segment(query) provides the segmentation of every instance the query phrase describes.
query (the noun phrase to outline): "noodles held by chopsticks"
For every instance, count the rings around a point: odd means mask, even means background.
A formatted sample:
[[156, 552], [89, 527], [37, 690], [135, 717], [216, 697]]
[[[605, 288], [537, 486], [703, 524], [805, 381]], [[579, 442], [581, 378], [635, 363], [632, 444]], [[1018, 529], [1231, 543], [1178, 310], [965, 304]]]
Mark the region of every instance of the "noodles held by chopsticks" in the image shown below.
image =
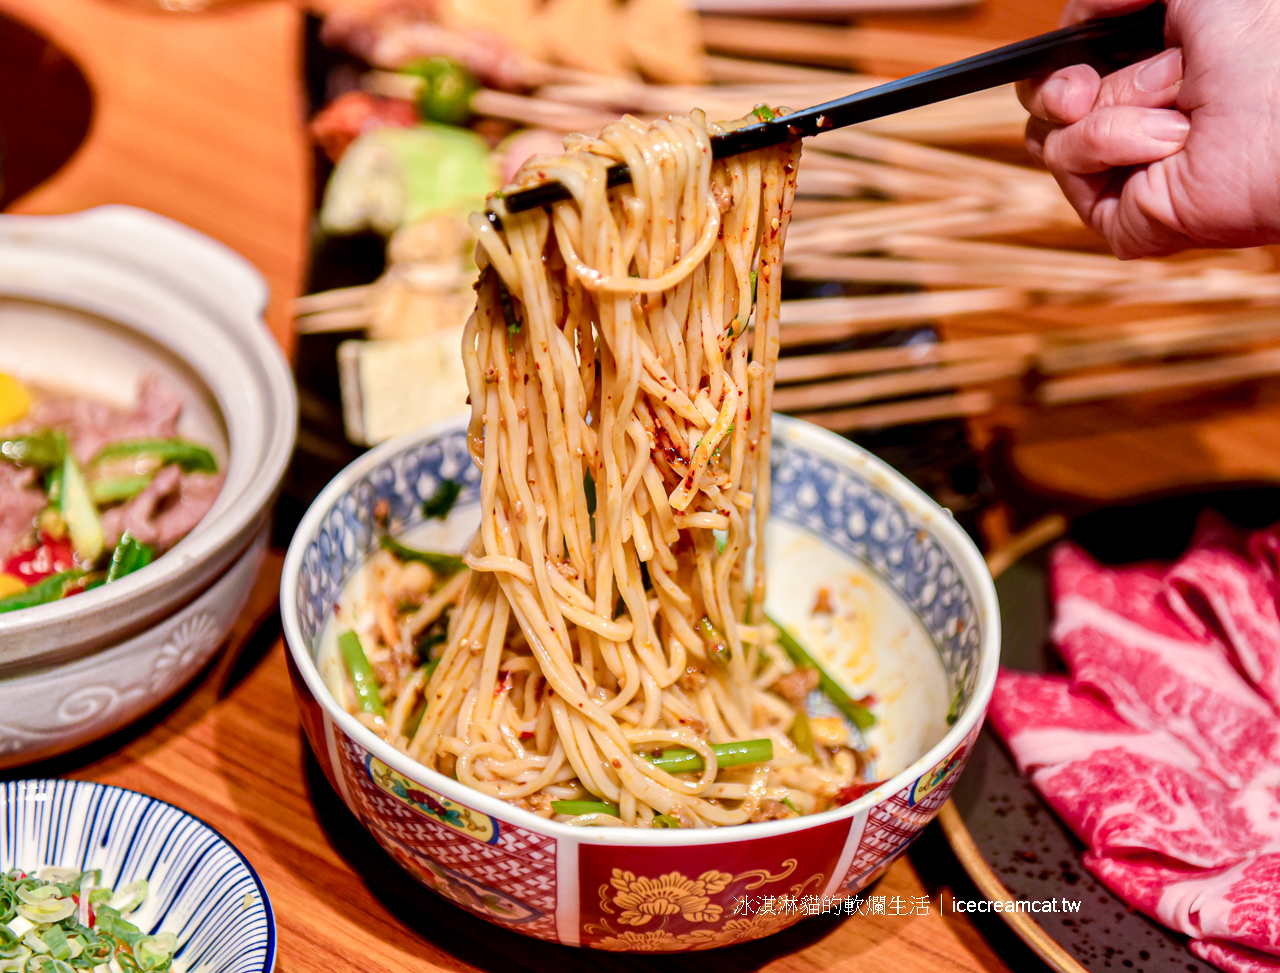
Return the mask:
[[[697, 112], [646, 124], [628, 116], [608, 126], [598, 139], [570, 136], [564, 156], [531, 158], [509, 191], [554, 178], [570, 189], [573, 200], [514, 215], [491, 203], [503, 219], [500, 233], [479, 213], [471, 220], [480, 237], [478, 303], [463, 342], [472, 413], [467, 439], [481, 479], [481, 524], [464, 560], [472, 573], [448, 621], [447, 639], [428, 679], [420, 669], [404, 683], [390, 707], [388, 736], [420, 761], [480, 791], [542, 813], [558, 813], [552, 802], [574, 801], [573, 823], [701, 827], [733, 824], [825, 809], [857, 774], [851, 750], [815, 747], [801, 703], [812, 682], [789, 694], [779, 689], [794, 669], [764, 618], [764, 527], [769, 507], [770, 398], [777, 356], [782, 250], [794, 192], [798, 143], [719, 161], [711, 158], [711, 125]], [[713, 745], [748, 740], [771, 741], [772, 760], [723, 768]], [[670, 748], [687, 748], [701, 771], [668, 772], [651, 758]], [[605, 169], [619, 160], [630, 167], [633, 185], [608, 191]]]

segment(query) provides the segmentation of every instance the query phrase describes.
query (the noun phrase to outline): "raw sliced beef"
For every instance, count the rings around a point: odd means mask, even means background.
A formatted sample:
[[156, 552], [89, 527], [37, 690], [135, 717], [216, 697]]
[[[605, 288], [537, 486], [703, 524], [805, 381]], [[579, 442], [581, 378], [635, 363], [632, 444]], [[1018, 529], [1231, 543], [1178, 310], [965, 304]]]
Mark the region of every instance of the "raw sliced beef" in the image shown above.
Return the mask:
[[[1128, 742], [1152, 736], [1120, 720], [1105, 704], [1093, 696], [1072, 691], [1067, 677], [1037, 674], [1001, 668], [988, 710], [988, 718], [1010, 750], [1023, 773], [1080, 759], [1098, 750], [1118, 745], [1121, 738]], [[1181, 747], [1192, 767], [1200, 764], [1193, 754]], [[1178, 744], [1166, 738], [1164, 742]]]
[[1084, 550], [1066, 541], [1056, 546], [1051, 555], [1050, 574], [1051, 591], [1055, 605], [1060, 605], [1066, 598], [1077, 597], [1112, 613], [1141, 625], [1145, 629], [1179, 639], [1194, 637], [1183, 620], [1167, 607], [1164, 598], [1168, 566], [1151, 563], [1115, 568], [1101, 566]]
[[1280, 526], [1247, 535], [1210, 516], [1201, 522], [1189, 553], [1172, 566], [1104, 567], [1070, 544], [1059, 547], [1051, 562], [1056, 607], [1053, 638], [1072, 672], [1068, 678], [1001, 671], [991, 705], [991, 723], [1058, 816], [1090, 845], [1084, 864], [1135, 908], [1192, 938], [1193, 954], [1231, 973], [1280, 973], [1280, 648]]
[[[1146, 593], [1150, 569], [1116, 571], [1095, 564], [1074, 548], [1053, 560], [1054, 588], [1059, 594], [1053, 638], [1072, 670], [1073, 684], [1098, 692], [1125, 722], [1146, 730], [1161, 730], [1177, 739], [1198, 755], [1206, 767], [1230, 786], [1280, 781], [1280, 723], [1273, 708], [1253, 690], [1231, 663], [1218, 640], [1197, 639], [1156, 590], [1146, 602], [1138, 601], [1138, 589]], [[1088, 581], [1089, 563], [1095, 578]]]
[[1229, 648], [1234, 661], [1251, 684], [1273, 704], [1280, 702], [1280, 614], [1277, 610], [1274, 578], [1252, 554], [1246, 537], [1213, 514], [1204, 515], [1191, 548], [1169, 572], [1168, 604], [1190, 626], [1203, 625], [1206, 639], [1218, 634]]
[[1193, 940], [1189, 946], [1191, 953], [1228, 973], [1280, 973], [1280, 957], [1215, 940]]
[[1096, 852], [1113, 855], [1150, 852], [1202, 867], [1218, 867], [1241, 859], [1273, 839], [1280, 830], [1280, 804], [1270, 792], [1232, 792], [1203, 770], [1193, 752], [1163, 733], [1134, 730], [1093, 698], [1072, 692], [1065, 678], [1004, 671], [1000, 674], [990, 709], [991, 719], [1025, 774], [1030, 771], [1033, 783], [1067, 825]]
[[1223, 869], [1209, 870], [1179, 867], [1152, 859], [1122, 859], [1088, 853], [1084, 857], [1084, 865], [1137, 909], [1169, 927], [1198, 939], [1214, 939], [1269, 953], [1280, 951], [1280, 853], [1265, 853]]
[[1256, 531], [1248, 538], [1247, 545], [1251, 555], [1274, 583], [1280, 581], [1280, 522], [1267, 528]]

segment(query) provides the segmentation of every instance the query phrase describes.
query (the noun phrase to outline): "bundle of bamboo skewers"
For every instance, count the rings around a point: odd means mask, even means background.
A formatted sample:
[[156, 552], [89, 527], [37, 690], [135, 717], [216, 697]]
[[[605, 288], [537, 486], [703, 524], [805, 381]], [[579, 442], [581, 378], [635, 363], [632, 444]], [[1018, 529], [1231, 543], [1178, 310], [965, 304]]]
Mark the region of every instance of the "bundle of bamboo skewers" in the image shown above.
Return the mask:
[[[984, 413], [1009, 400], [1047, 406], [1167, 389], [1222, 384], [1280, 374], [1280, 278], [1267, 251], [1203, 253], [1175, 259], [1120, 261], [1099, 250], [1046, 172], [943, 146], [989, 140], [1019, 142], [1026, 115], [1006, 87], [811, 138], [805, 147], [784, 269], [798, 290], [824, 282], [834, 295], [785, 300], [776, 408], [842, 432]], [[602, 79], [547, 85], [526, 96], [482, 89], [472, 101], [478, 114], [561, 133], [596, 130], [623, 112], [652, 117], [699, 105], [712, 117], [739, 117], [761, 102], [801, 106], [828, 100], [883, 80], [847, 72], [710, 57], [711, 86], [653, 86], [634, 80]], [[370, 318], [376, 285], [305, 297], [296, 305], [300, 331], [354, 326]], [[753, 54], [744, 33], [724, 47]], [[896, 335], [910, 334], [910, 344], [880, 348]]]

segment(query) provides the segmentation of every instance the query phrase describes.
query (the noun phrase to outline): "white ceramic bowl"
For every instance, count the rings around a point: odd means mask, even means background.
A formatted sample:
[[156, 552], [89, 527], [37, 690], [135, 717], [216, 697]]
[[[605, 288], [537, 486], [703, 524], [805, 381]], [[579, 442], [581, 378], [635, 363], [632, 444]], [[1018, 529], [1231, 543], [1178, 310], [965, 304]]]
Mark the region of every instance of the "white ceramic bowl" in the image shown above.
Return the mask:
[[295, 439], [297, 407], [292, 376], [277, 343], [261, 321], [267, 293], [262, 277], [242, 258], [215, 241], [168, 219], [133, 208], [110, 206], [62, 217], [0, 216], [0, 370], [128, 406], [145, 374], [158, 374], [185, 400], [179, 432], [213, 446], [227, 477], [213, 508], [191, 533], [152, 565], [115, 583], [55, 603], [0, 615], [0, 677], [77, 658], [138, 635], [195, 599], [237, 562], [263, 527], [285, 471]]
[[0, 768], [16, 766], [68, 752], [126, 727], [170, 698], [208, 664], [246, 604], [266, 553], [269, 530], [264, 527], [248, 548], [223, 575], [195, 599], [142, 632], [118, 644], [70, 662], [21, 672], [0, 681]]
[[179, 808], [144, 794], [103, 784], [68, 780], [19, 780], [0, 785], [0, 870], [54, 866], [84, 870], [101, 869], [104, 883], [115, 888], [139, 878], [148, 880], [148, 898], [128, 919], [146, 933], [171, 932], [178, 938], [174, 967], [206, 973], [271, 973], [275, 965], [276, 935], [274, 916], [263, 884], [245, 857], [213, 828]]
[[[461, 548], [479, 518], [479, 475], [467, 451], [463, 416], [386, 443], [354, 462], [323, 491], [303, 520], [287, 554], [280, 599], [296, 694], [309, 740], [330, 781], [363, 824], [406, 870], [448, 899], [503, 927], [538, 938], [607, 950], [684, 951], [734, 944], [771, 934], [866, 887], [901, 853], [946, 801], [976, 737], [996, 678], [1000, 637], [994, 586], [978, 551], [952, 518], [900, 475], [848, 441], [806, 423], [775, 416], [773, 496], [769, 534], [769, 609], [810, 645], [842, 663], [851, 689], [876, 694], [881, 725], [871, 731], [882, 783], [849, 804], [807, 817], [711, 830], [578, 828], [537, 817], [424, 767], [380, 740], [332, 699], [315, 659], [326, 619], [343, 586], [378, 546], [374, 508], [384, 507], [415, 541]], [[446, 524], [423, 524], [421, 504], [445, 478], [463, 481], [463, 491]], [[810, 610], [821, 587], [839, 607], [836, 616], [816, 619]]]

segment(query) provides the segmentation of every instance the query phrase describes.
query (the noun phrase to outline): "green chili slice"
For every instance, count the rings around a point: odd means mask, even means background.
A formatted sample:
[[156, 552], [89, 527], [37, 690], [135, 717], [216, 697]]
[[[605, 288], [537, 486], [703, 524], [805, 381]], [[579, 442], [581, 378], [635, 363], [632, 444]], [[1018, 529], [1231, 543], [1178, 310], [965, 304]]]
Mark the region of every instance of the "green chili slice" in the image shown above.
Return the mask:
[[102, 448], [93, 459], [94, 464], [110, 460], [147, 457], [152, 458], [161, 465], [177, 464], [186, 472], [218, 473], [218, 464], [212, 453], [206, 448], [179, 438], [151, 439], [113, 443]]
[[51, 430], [43, 430], [36, 433], [0, 441], [0, 456], [17, 465], [45, 470], [49, 470], [61, 465], [63, 458], [61, 445]]
[[113, 582], [146, 566], [154, 559], [154, 549], [144, 543], [139, 541], [126, 531], [121, 537], [114, 550], [106, 578], [106, 582]]
[[150, 484], [152, 477], [145, 475], [119, 477], [92, 482], [89, 487], [91, 498], [96, 505], [102, 506], [131, 500], [139, 494]]

